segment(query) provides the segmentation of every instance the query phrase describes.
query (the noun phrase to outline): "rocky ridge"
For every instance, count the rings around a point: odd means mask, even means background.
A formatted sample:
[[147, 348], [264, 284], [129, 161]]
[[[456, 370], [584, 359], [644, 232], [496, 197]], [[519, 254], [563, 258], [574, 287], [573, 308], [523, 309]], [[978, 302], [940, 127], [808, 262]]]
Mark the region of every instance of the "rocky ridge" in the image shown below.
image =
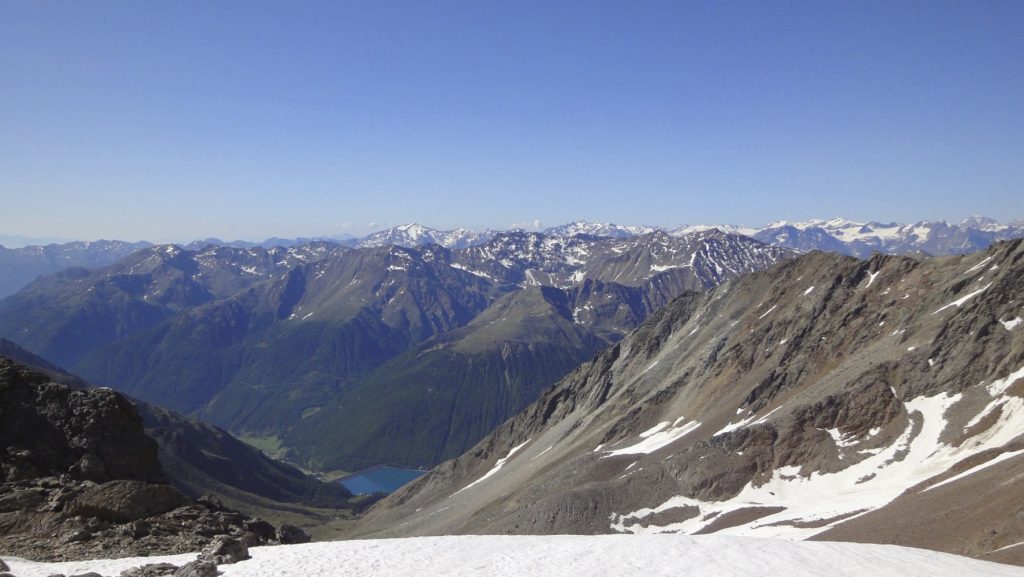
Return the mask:
[[715, 533], [879, 542], [925, 547], [999, 561], [1024, 563], [1024, 492], [1020, 484], [1024, 474], [1024, 320], [1024, 241], [1009, 241], [974, 255], [926, 259], [877, 255], [867, 261], [817, 252], [723, 284], [705, 295], [687, 293], [653, 315], [633, 334], [578, 368], [461, 457], [447, 462], [377, 505], [357, 528], [356, 534], [394, 536], [461, 533]]
[[[281, 523], [297, 523], [305, 527], [313, 527], [331, 519], [356, 515], [374, 500], [369, 496], [355, 497], [340, 484], [323, 482], [291, 466], [270, 458], [261, 451], [233, 437], [225, 431], [144, 402], [129, 400], [142, 418], [145, 434], [157, 442], [159, 461], [165, 475], [172, 486], [190, 499], [213, 499], [229, 504], [231, 508], [254, 517], [268, 516]], [[78, 390], [94, 389], [89, 383], [8, 341], [0, 339], [0, 354], [32, 372], [40, 373], [50, 380]]]
[[254, 545], [294, 539], [288, 529], [277, 531], [270, 524], [224, 508], [216, 499], [190, 500], [171, 486], [158, 460], [157, 443], [144, 434], [142, 420], [128, 399], [108, 389], [73, 390], [0, 356], [0, 482], [0, 552], [41, 560], [60, 560], [162, 553], [182, 553], [201, 549], [218, 536], [227, 536]]

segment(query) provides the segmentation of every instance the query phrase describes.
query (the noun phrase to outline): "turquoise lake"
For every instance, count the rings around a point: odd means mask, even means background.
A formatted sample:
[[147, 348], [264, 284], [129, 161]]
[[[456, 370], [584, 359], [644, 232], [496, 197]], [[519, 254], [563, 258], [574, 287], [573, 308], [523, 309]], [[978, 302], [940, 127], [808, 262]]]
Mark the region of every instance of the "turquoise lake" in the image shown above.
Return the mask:
[[363, 470], [343, 478], [337, 481], [354, 494], [366, 494], [378, 492], [385, 493], [391, 493], [408, 483], [424, 475], [426, 471], [380, 465]]

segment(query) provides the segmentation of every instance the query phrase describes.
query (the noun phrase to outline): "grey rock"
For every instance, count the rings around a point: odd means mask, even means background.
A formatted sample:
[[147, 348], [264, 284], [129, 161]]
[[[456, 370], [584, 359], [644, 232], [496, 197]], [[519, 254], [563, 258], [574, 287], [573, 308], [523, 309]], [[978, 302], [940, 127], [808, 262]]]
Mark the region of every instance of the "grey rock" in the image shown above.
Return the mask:
[[187, 504], [188, 500], [170, 485], [147, 483], [137, 481], [119, 480], [98, 485], [85, 491], [68, 506], [68, 514], [92, 517], [121, 523], [134, 521], [167, 512]]
[[277, 537], [278, 541], [282, 544], [295, 544], [308, 543], [311, 539], [310, 535], [300, 528], [294, 526], [289, 524], [283, 524], [278, 528]]
[[62, 539], [64, 543], [73, 543], [87, 541], [93, 538], [93, 534], [84, 529], [77, 529], [65, 535]]
[[221, 500], [215, 496], [206, 494], [208, 495], [203, 495], [198, 498], [196, 502], [206, 505], [212, 509], [217, 510], [225, 510], [227, 509]]
[[221, 535], [216, 537], [199, 555], [200, 560], [213, 561], [216, 565], [227, 564], [231, 564], [250, 558], [247, 546], [237, 539]]
[[200, 559], [186, 564], [179, 569], [174, 575], [174, 577], [215, 577], [218, 575], [217, 566], [213, 561]]
[[175, 575], [179, 569], [178, 566], [168, 563], [159, 563], [155, 564], [149, 564], [139, 567], [132, 568], [124, 571], [120, 574], [120, 577], [167, 577]]
[[0, 356], [0, 551], [43, 562], [185, 553], [204, 549], [216, 536], [228, 536], [249, 546], [268, 544], [275, 535], [273, 527], [227, 509], [215, 502], [193, 503], [164, 481], [154, 442], [144, 434], [137, 410], [123, 397], [109, 390], [73, 390], [48, 378]]
[[97, 482], [101, 482], [107, 478], [107, 472], [103, 461], [91, 453], [85, 453], [79, 460], [70, 470], [71, 473], [83, 479]]
[[0, 480], [15, 481], [68, 474], [77, 479], [99, 481], [126, 479], [161, 482], [165, 480], [157, 455], [157, 443], [145, 435], [140, 416], [127, 399], [108, 389], [75, 390], [54, 382], [44, 374], [32, 371], [3, 358], [0, 362], [0, 379], [4, 384], [0, 389], [0, 447], [6, 448], [0, 455]]
[[245, 529], [256, 537], [258, 541], [265, 542], [274, 539], [276, 536], [276, 529], [268, 522], [261, 519], [252, 519], [244, 523]]
[[28, 489], [15, 490], [6, 494], [0, 494], [0, 512], [7, 512], [30, 509], [33, 509], [41, 505], [44, 501], [44, 496], [45, 492], [40, 489], [30, 488]]

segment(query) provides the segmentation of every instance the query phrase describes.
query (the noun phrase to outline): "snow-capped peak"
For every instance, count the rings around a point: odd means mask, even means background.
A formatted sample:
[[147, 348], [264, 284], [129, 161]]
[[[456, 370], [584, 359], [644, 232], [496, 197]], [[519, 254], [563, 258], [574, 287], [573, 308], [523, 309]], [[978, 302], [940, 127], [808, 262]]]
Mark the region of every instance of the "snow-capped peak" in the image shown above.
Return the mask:
[[595, 236], [617, 238], [627, 238], [649, 233], [659, 229], [657, 227], [647, 226], [625, 226], [612, 223], [593, 222], [579, 220], [549, 228], [544, 231], [544, 235], [567, 238], [581, 234]]
[[447, 231], [438, 230], [415, 223], [409, 223], [373, 233], [358, 243], [358, 247], [375, 247], [393, 245], [412, 247], [430, 244], [435, 244], [450, 248], [461, 248], [485, 242], [491, 235], [484, 233], [478, 233], [465, 227]]

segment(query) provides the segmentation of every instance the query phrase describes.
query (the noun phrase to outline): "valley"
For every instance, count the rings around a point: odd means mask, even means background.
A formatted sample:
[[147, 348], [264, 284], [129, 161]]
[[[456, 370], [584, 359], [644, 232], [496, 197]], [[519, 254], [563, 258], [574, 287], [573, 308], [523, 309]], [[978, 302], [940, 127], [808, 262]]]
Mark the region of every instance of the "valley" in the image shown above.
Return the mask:
[[[74, 368], [70, 372], [8, 340], [0, 352], [73, 387], [110, 386], [131, 395], [171, 482], [188, 499], [208, 500], [282, 526], [297, 525], [317, 539], [492, 534], [707, 534], [892, 543], [1022, 564], [1016, 478], [1021, 462], [1019, 411], [1021, 284], [1024, 262], [1023, 241], [1002, 241], [969, 256], [875, 255], [865, 260], [834, 253], [772, 247], [746, 236], [711, 229], [675, 236], [658, 231], [602, 237], [506, 233], [465, 248], [337, 245], [320, 241], [286, 248], [149, 246], [102, 269], [71, 269], [44, 277], [0, 303], [0, 327]], [[301, 466], [328, 484], [268, 458], [266, 454]]]
[[355, 248], [319, 243], [277, 249], [212, 247], [193, 252], [169, 245], [147, 248], [105, 269], [73, 269], [42, 279], [0, 302], [0, 334], [96, 383], [207, 421], [242, 435], [279, 438], [279, 455], [307, 469], [354, 471], [381, 463], [429, 467], [461, 453], [502, 421], [530, 403], [546, 387], [638, 325], [652, 312], [686, 290], [702, 290], [796, 254], [741, 236], [707, 231], [676, 238], [660, 232], [624, 239], [579, 236], [566, 239], [522, 232], [504, 233], [471, 248], [378, 246]]
[[0, 577], [1024, 577], [1024, 1], [766, 2], [563, 0], [556, 2], [162, 2], [0, 1]]

